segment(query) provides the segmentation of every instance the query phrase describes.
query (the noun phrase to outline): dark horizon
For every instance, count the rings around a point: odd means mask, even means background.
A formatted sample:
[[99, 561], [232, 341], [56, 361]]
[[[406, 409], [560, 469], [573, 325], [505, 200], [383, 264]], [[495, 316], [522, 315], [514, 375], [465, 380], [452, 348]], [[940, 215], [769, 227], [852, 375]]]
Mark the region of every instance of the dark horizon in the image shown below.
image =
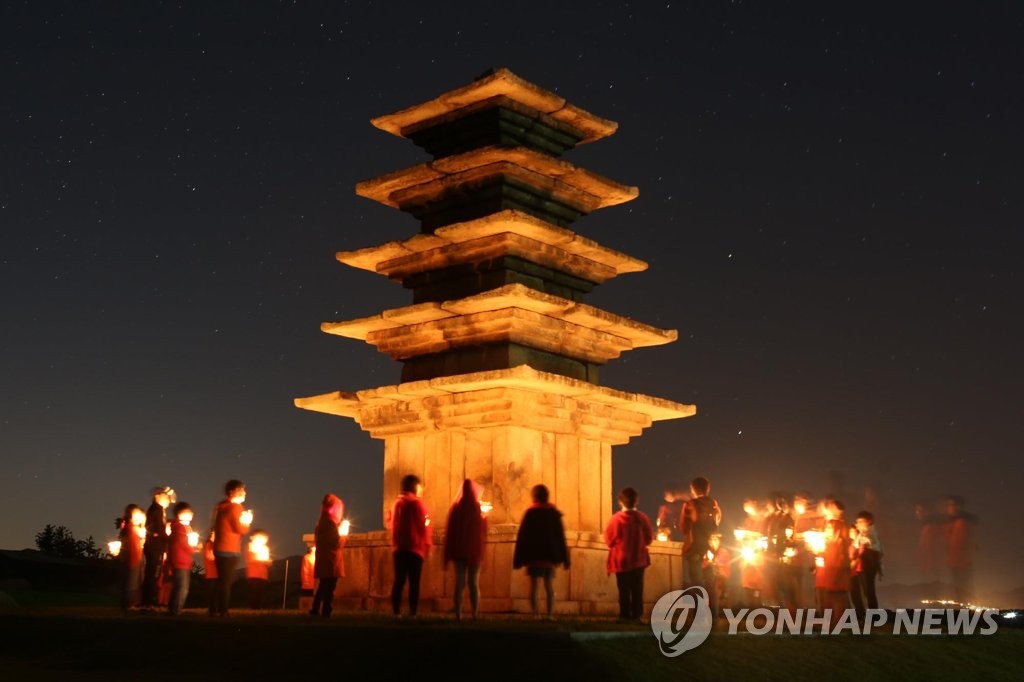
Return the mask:
[[723, 505], [725, 529], [739, 524], [742, 498], [796, 490], [839, 495], [854, 514], [871, 488], [881, 528], [889, 527], [886, 580], [913, 582], [913, 504], [957, 493], [980, 521], [975, 580], [979, 593], [1017, 589], [1024, 552], [1014, 485], [1023, 477], [1019, 349], [1024, 343], [1021, 270], [1024, 90], [1023, 9], [1007, 2], [967, 9], [850, 8], [791, 2], [762, 7], [721, 3], [597, 8], [587, 15], [547, 4], [510, 16], [470, 3], [411, 9], [247, 3], [188, 8], [165, 4], [100, 9], [72, 2], [3, 4], [0, 31], [9, 96], [0, 107], [8, 132], [0, 142], [0, 284], [3, 288], [0, 548], [32, 547], [35, 533], [51, 522], [106, 544], [126, 503], [148, 504], [151, 487], [168, 483], [197, 510], [195, 526], [202, 528], [225, 480], [239, 477], [277, 556], [299, 553], [326, 491], [343, 497], [357, 531], [381, 528], [382, 446], [349, 420], [297, 410], [294, 397], [399, 383], [400, 366], [368, 345], [323, 334], [319, 323], [365, 316], [412, 302], [400, 285], [334, 261], [334, 253], [407, 238], [419, 230], [415, 219], [355, 195], [356, 182], [422, 162], [426, 155], [411, 143], [373, 128], [368, 119], [417, 104], [499, 65], [620, 126], [615, 135], [568, 153], [565, 160], [641, 190], [637, 200], [589, 214], [571, 227], [590, 239], [648, 262], [649, 269], [600, 285], [586, 302], [651, 325], [680, 331], [677, 343], [630, 352], [601, 369], [601, 384], [698, 406], [694, 418], [658, 423], [615, 453], [615, 487], [633, 485], [653, 518], [665, 484], [706, 475]]

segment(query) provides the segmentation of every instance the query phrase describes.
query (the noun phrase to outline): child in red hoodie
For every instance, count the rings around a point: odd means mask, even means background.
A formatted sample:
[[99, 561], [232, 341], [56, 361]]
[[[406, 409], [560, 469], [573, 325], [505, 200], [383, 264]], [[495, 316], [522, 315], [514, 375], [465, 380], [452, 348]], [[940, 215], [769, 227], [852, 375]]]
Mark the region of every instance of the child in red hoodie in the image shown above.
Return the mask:
[[423, 562], [428, 555], [432, 544], [431, 532], [429, 526], [429, 512], [420, 497], [422, 486], [417, 476], [411, 474], [404, 476], [401, 482], [401, 492], [393, 507], [391, 517], [391, 536], [395, 578], [392, 590], [392, 605], [395, 616], [400, 616], [402, 595], [406, 580], [409, 584], [409, 607], [411, 616], [416, 617], [418, 607], [420, 580]]
[[250, 608], [257, 610], [262, 608], [263, 595], [269, 579], [269, 569], [272, 563], [268, 546], [269, 538], [267, 532], [260, 530], [252, 530], [249, 539], [246, 566], [247, 584]]
[[171, 532], [168, 543], [167, 561], [172, 571], [172, 588], [168, 603], [170, 615], [180, 615], [188, 595], [194, 554], [199, 551], [198, 534], [192, 531], [190, 524], [194, 516], [191, 506], [186, 502], [178, 502], [174, 508], [175, 517], [171, 524]]
[[120, 547], [117, 554], [121, 566], [122, 588], [122, 607], [125, 612], [138, 607], [142, 580], [143, 556], [143, 539], [145, 535], [145, 513], [139, 505], [129, 504], [125, 508], [124, 516], [116, 520], [119, 532]]
[[619, 494], [620, 511], [613, 515], [604, 533], [604, 539], [609, 548], [607, 568], [609, 574], [615, 573], [618, 590], [621, 620], [640, 620], [643, 615], [643, 580], [645, 568], [650, 565], [648, 546], [653, 542], [654, 532], [649, 518], [636, 508], [638, 497], [637, 490], [626, 486]]

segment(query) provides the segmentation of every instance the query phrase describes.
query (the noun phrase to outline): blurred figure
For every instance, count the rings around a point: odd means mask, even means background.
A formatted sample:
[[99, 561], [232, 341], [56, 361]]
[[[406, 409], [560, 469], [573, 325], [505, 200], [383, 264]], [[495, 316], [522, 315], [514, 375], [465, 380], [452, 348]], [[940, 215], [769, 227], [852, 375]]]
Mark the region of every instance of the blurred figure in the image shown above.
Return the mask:
[[845, 522], [837, 517], [826, 521], [826, 547], [823, 555], [816, 560], [815, 577], [816, 588], [821, 591], [821, 610], [831, 610], [831, 619], [830, 628], [834, 628], [838, 623], [843, 613], [850, 605], [850, 583], [851, 577], [849, 532]]
[[454, 563], [455, 568], [454, 601], [454, 613], [457, 620], [462, 619], [462, 598], [464, 590], [468, 584], [473, 620], [477, 618], [479, 613], [479, 572], [482, 562], [487, 533], [487, 522], [481, 507], [480, 499], [482, 492], [481, 487], [469, 479], [465, 479], [459, 492], [449, 510], [443, 548], [443, 559], [445, 567], [450, 563]]
[[193, 532], [190, 525], [194, 515], [192, 508], [187, 502], [178, 502], [174, 508], [174, 519], [171, 524], [171, 533], [169, 537], [167, 562], [171, 570], [171, 581], [172, 587], [168, 601], [169, 613], [177, 616], [182, 612], [189, 593], [193, 556], [199, 550], [197, 534]]
[[117, 554], [121, 569], [121, 608], [126, 612], [138, 608], [140, 601], [140, 590], [142, 582], [143, 558], [143, 540], [146, 534], [146, 514], [139, 505], [130, 504], [125, 507], [124, 516], [116, 519], [120, 548]]
[[874, 515], [869, 511], [858, 512], [852, 534], [851, 556], [852, 560], [851, 598], [859, 619], [863, 623], [866, 613], [865, 609], [877, 609], [876, 581], [882, 574], [881, 562], [883, 550], [875, 524]]
[[[345, 575], [343, 551], [347, 536], [347, 527], [343, 527], [344, 502], [334, 494], [329, 493], [323, 498], [315, 533], [315, 543], [307, 557], [311, 557], [313, 561], [307, 562], [304, 558], [303, 571], [308, 563], [312, 563], [312, 571], [309, 576], [309, 590], [314, 580], [318, 581], [310, 614], [316, 616], [330, 617], [333, 610], [334, 596], [338, 580]], [[304, 573], [302, 586], [306, 589], [306, 578]]]
[[218, 582], [218, 577], [214, 550], [213, 533], [212, 530], [203, 545], [203, 570], [209, 605], [209, 615], [216, 615], [215, 608], [217, 600], [216, 593]]
[[423, 488], [419, 478], [412, 473], [401, 478], [400, 493], [393, 507], [390, 518], [392, 551], [394, 570], [394, 581], [391, 595], [393, 612], [396, 617], [401, 617], [401, 603], [406, 581], [409, 586], [409, 612], [411, 617], [417, 616], [422, 567], [425, 559], [429, 554], [432, 544], [432, 538], [430, 528], [429, 511], [420, 496]]
[[728, 587], [731, 575], [731, 557], [729, 552], [722, 544], [722, 535], [714, 532], [709, 539], [709, 549], [703, 562], [704, 572], [704, 581], [709, 591], [709, 606], [716, 617], [720, 609], [728, 606]]
[[945, 500], [946, 516], [944, 527], [944, 535], [946, 546], [946, 563], [952, 580], [955, 600], [966, 605], [973, 601], [973, 556], [975, 549], [975, 528], [978, 518], [964, 510], [964, 500], [961, 496], [953, 495]]
[[681, 492], [677, 485], [671, 485], [665, 488], [663, 496], [663, 503], [659, 507], [656, 523], [656, 529], [659, 540], [668, 541], [681, 541], [681, 534], [679, 528], [679, 520], [686, 497], [685, 493]]
[[246, 499], [247, 493], [244, 482], [233, 479], [224, 484], [225, 498], [214, 508], [213, 539], [217, 578], [217, 583], [211, 608], [211, 615], [227, 616], [229, 611], [231, 592], [242, 550], [242, 537], [247, 532], [252, 521], [252, 512], [243, 509], [242, 504]]
[[918, 569], [925, 580], [930, 582], [936, 580], [939, 567], [942, 562], [941, 558], [942, 542], [942, 521], [932, 505], [920, 501], [914, 508], [914, 513], [918, 526], [918, 536], [916, 560]]
[[554, 597], [553, 580], [554, 568], [562, 563], [567, 571], [570, 567], [570, 561], [561, 513], [554, 505], [549, 503], [549, 489], [542, 484], [536, 484], [531, 490], [532, 505], [525, 512], [518, 529], [514, 550], [513, 569], [525, 567], [530, 580], [530, 596], [531, 608], [534, 618], [539, 618], [538, 595], [538, 581], [543, 579], [546, 599], [546, 614], [548, 619], [553, 618]]
[[682, 535], [683, 548], [684, 587], [702, 585], [703, 581], [702, 561], [709, 548], [709, 539], [712, 534], [717, 532], [722, 516], [717, 500], [710, 496], [711, 484], [707, 478], [697, 477], [692, 480], [690, 486], [691, 499], [683, 504], [679, 525]]
[[[619, 599], [620, 621], [638, 621], [642, 619], [644, 610], [643, 593], [644, 572], [650, 561], [648, 546], [654, 541], [654, 532], [648, 517], [637, 509], [638, 495], [635, 489], [626, 486], [619, 494], [620, 511], [612, 516], [604, 532], [604, 539], [609, 549], [607, 568], [609, 574], [615, 573]], [[698, 565], [704, 559], [702, 554], [698, 559]], [[705, 553], [707, 548], [705, 539]]]
[[163, 576], [164, 560], [167, 549], [169, 528], [167, 523], [166, 510], [173, 500], [174, 492], [169, 486], [157, 486], [152, 491], [152, 501], [146, 512], [145, 526], [146, 530], [146, 538], [144, 546], [145, 564], [142, 591], [142, 603], [144, 607], [155, 608], [160, 605], [159, 595]]
[[762, 606], [763, 576], [764, 555], [759, 546], [760, 539], [764, 536], [765, 524], [765, 519], [762, 514], [761, 507], [755, 498], [748, 498], [744, 501], [743, 508], [745, 516], [740, 529], [743, 534], [739, 544], [739, 552], [742, 563], [740, 578], [740, 585], [744, 595], [743, 606], [752, 609]]
[[253, 530], [249, 536], [246, 564], [247, 589], [250, 609], [257, 610], [262, 608], [263, 595], [269, 580], [269, 570], [272, 564], [269, 547], [269, 536], [264, 530]]
[[[301, 570], [301, 574], [300, 595], [313, 597], [317, 586], [317, 582], [315, 576], [315, 545], [308, 547], [302, 559]], [[315, 615], [312, 610], [310, 615]]]

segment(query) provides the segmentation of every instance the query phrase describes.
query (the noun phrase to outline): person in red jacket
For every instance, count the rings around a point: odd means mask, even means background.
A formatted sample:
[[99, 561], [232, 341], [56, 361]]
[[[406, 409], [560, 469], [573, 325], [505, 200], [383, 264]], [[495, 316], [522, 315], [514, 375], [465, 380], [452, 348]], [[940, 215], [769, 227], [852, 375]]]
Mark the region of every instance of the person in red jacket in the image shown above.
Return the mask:
[[178, 502], [174, 508], [174, 519], [171, 524], [171, 532], [168, 544], [167, 561], [172, 572], [172, 587], [168, 602], [169, 614], [179, 615], [184, 607], [190, 587], [190, 580], [194, 554], [199, 550], [197, 534], [193, 532], [190, 525], [195, 513], [187, 502]]
[[246, 566], [247, 589], [250, 608], [257, 611], [262, 608], [263, 595], [269, 580], [269, 570], [272, 563], [270, 555], [268, 534], [262, 530], [252, 530], [249, 537]]
[[308, 581], [318, 580], [310, 615], [329, 617], [333, 609], [334, 595], [338, 580], [345, 575], [343, 552], [347, 531], [347, 522], [343, 522], [344, 510], [344, 502], [334, 494], [327, 493], [322, 501], [320, 514], [315, 532], [315, 544], [313, 548], [313, 570]]
[[211, 606], [211, 615], [228, 616], [231, 591], [237, 566], [241, 557], [242, 537], [248, 530], [252, 520], [252, 512], [243, 510], [242, 504], [246, 498], [246, 487], [240, 480], [229, 480], [224, 487], [226, 497], [215, 507], [213, 529], [214, 553], [218, 578]]
[[607, 568], [609, 574], [615, 573], [619, 597], [620, 620], [640, 620], [643, 615], [643, 578], [646, 567], [650, 565], [648, 546], [653, 542], [654, 534], [650, 520], [645, 514], [637, 509], [638, 495], [635, 489], [626, 486], [619, 494], [620, 511], [612, 516], [605, 530], [604, 539], [609, 549]]
[[455, 565], [454, 606], [455, 619], [461, 620], [462, 612], [462, 595], [467, 582], [469, 590], [473, 619], [477, 618], [479, 611], [479, 588], [478, 577], [483, 558], [487, 532], [487, 522], [480, 503], [481, 488], [469, 479], [465, 479], [459, 494], [449, 510], [443, 548], [445, 567], [452, 561]]
[[851, 577], [850, 554], [850, 541], [848, 527], [842, 518], [831, 518], [826, 523], [825, 549], [822, 555], [816, 558], [815, 577], [815, 587], [818, 592], [823, 611], [831, 611], [831, 629], [837, 625], [845, 610], [850, 607], [850, 596], [849, 592]]
[[406, 581], [409, 585], [409, 605], [410, 615], [415, 617], [418, 609], [420, 581], [423, 562], [428, 555], [432, 544], [429, 522], [429, 512], [420, 497], [422, 486], [417, 476], [411, 474], [404, 476], [401, 482], [401, 492], [392, 509], [390, 525], [395, 580], [392, 589], [392, 605], [395, 616], [400, 617], [402, 597]]
[[215, 608], [217, 599], [216, 597], [217, 579], [218, 577], [214, 552], [214, 543], [211, 535], [204, 543], [203, 548], [203, 565], [206, 591], [208, 596], [209, 612], [211, 616], [216, 615]]
[[121, 598], [122, 609], [126, 612], [139, 607], [143, 562], [143, 540], [146, 532], [145, 527], [146, 515], [144, 510], [136, 504], [128, 504], [125, 509], [124, 516], [115, 520], [119, 533], [120, 548], [117, 553], [121, 568]]

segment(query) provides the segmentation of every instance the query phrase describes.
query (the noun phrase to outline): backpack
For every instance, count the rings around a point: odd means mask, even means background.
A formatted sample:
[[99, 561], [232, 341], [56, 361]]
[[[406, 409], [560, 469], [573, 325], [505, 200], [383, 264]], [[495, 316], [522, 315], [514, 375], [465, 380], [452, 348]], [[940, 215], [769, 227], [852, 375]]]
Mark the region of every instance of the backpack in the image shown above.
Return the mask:
[[698, 497], [691, 500], [690, 504], [696, 510], [696, 520], [692, 526], [691, 535], [694, 542], [687, 554], [704, 554], [709, 548], [709, 538], [717, 529], [718, 525], [716, 517], [716, 504], [714, 499], [709, 497]]

